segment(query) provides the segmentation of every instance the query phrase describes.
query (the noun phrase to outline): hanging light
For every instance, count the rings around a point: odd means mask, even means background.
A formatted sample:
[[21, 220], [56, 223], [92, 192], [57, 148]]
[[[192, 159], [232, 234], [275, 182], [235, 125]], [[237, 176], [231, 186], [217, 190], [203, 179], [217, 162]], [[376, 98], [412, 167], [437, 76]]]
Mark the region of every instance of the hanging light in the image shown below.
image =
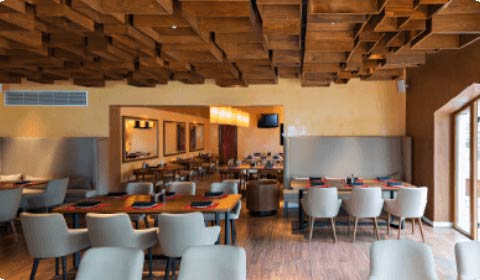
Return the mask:
[[247, 127], [249, 126], [249, 114], [236, 108], [228, 107], [210, 107], [210, 122], [212, 123], [225, 125], [229, 125]]

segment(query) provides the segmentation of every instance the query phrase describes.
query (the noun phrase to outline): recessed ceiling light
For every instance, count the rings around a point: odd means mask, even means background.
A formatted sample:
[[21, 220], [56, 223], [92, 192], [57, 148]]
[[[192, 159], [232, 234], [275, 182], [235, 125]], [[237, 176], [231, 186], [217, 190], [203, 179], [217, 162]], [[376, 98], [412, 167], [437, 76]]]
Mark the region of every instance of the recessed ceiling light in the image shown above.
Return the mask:
[[171, 28], [173, 29], [177, 29], [177, 26], [176, 25], [172, 25]]

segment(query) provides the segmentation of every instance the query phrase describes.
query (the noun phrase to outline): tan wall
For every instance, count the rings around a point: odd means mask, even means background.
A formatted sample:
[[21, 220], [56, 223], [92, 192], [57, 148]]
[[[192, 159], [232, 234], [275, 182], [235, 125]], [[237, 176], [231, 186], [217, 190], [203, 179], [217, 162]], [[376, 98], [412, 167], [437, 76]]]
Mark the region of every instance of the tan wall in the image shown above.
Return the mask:
[[426, 65], [408, 71], [407, 116], [407, 135], [413, 136], [413, 184], [429, 186], [429, 200], [426, 213], [427, 217], [435, 221], [452, 221], [453, 217], [452, 200], [452, 187], [450, 174], [452, 158], [449, 147], [449, 138], [439, 137], [437, 141], [446, 142], [446, 148], [437, 147], [434, 142], [434, 135], [445, 135], [445, 131], [449, 133], [450, 129], [445, 126], [445, 122], [441, 122], [439, 127], [435, 129], [434, 113], [453, 98], [459, 94], [467, 87], [476, 82], [480, 82], [480, 41], [462, 50], [450, 51], [444, 51], [428, 57]]
[[[335, 136], [396, 136], [405, 134], [405, 95], [397, 94], [394, 81], [366, 82], [355, 79], [344, 85], [333, 84], [329, 87], [318, 87], [302, 88], [297, 80], [280, 80], [278, 85], [259, 85], [246, 88], [221, 88], [211, 83], [203, 85], [187, 85], [177, 82], [171, 82], [167, 85], [154, 88], [139, 88], [131, 87], [119, 82], [108, 83], [106, 88], [86, 88], [89, 92], [89, 106], [84, 108], [58, 107], [4, 107], [3, 102], [0, 106], [0, 136], [66, 137], [64, 136], [81, 137], [91, 136], [104, 137], [109, 136], [109, 105], [139, 105], [143, 106], [164, 105], [231, 105], [238, 106], [283, 105], [285, 110], [285, 128], [288, 136], [312, 135]], [[68, 81], [54, 85], [41, 85], [30, 83], [19, 85], [5, 85], [4, 89], [85, 89], [71, 85]], [[4, 94], [0, 94], [1, 101]]]
[[[205, 118], [169, 111], [143, 107], [121, 107], [120, 112], [121, 116], [125, 116], [138, 117], [158, 120], [159, 129], [158, 130], [158, 145], [159, 157], [154, 159], [135, 161], [136, 162], [121, 163], [121, 179], [124, 183], [133, 174], [132, 170], [136, 168], [140, 168], [144, 162], [151, 164], [157, 164], [162, 160], [166, 162], [174, 160], [178, 157], [186, 158], [187, 157], [191, 157], [203, 151], [188, 152], [189, 148], [189, 144], [188, 125], [190, 122], [203, 123], [205, 124], [205, 142], [205, 150], [209, 150], [209, 133], [210, 129], [209, 124], [209, 120]], [[171, 121], [186, 122], [187, 127], [186, 142], [186, 146], [187, 152], [181, 154], [170, 156], [164, 156], [163, 149], [163, 121]], [[119, 153], [121, 154], [121, 149], [119, 149]], [[122, 126], [121, 122], [118, 126]]]

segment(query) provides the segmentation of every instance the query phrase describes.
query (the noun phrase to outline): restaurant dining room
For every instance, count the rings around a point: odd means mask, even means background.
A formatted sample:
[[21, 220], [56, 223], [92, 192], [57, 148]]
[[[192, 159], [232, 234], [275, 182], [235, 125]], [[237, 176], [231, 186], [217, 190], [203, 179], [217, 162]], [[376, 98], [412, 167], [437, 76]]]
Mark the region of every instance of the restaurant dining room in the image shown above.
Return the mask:
[[480, 280], [480, 188], [480, 0], [0, 0], [0, 280], [130, 280], [147, 279], [210, 280], [339, 279], [395, 280]]

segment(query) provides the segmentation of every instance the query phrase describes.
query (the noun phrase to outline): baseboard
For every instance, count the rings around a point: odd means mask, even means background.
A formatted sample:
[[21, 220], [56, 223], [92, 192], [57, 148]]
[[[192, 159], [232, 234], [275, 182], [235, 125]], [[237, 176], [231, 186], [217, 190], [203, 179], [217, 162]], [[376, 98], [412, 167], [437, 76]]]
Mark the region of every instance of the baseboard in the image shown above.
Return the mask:
[[432, 221], [426, 217], [423, 217], [422, 220], [427, 224], [433, 227], [440, 228], [451, 228], [453, 227], [453, 223], [452, 222], [444, 221]]

